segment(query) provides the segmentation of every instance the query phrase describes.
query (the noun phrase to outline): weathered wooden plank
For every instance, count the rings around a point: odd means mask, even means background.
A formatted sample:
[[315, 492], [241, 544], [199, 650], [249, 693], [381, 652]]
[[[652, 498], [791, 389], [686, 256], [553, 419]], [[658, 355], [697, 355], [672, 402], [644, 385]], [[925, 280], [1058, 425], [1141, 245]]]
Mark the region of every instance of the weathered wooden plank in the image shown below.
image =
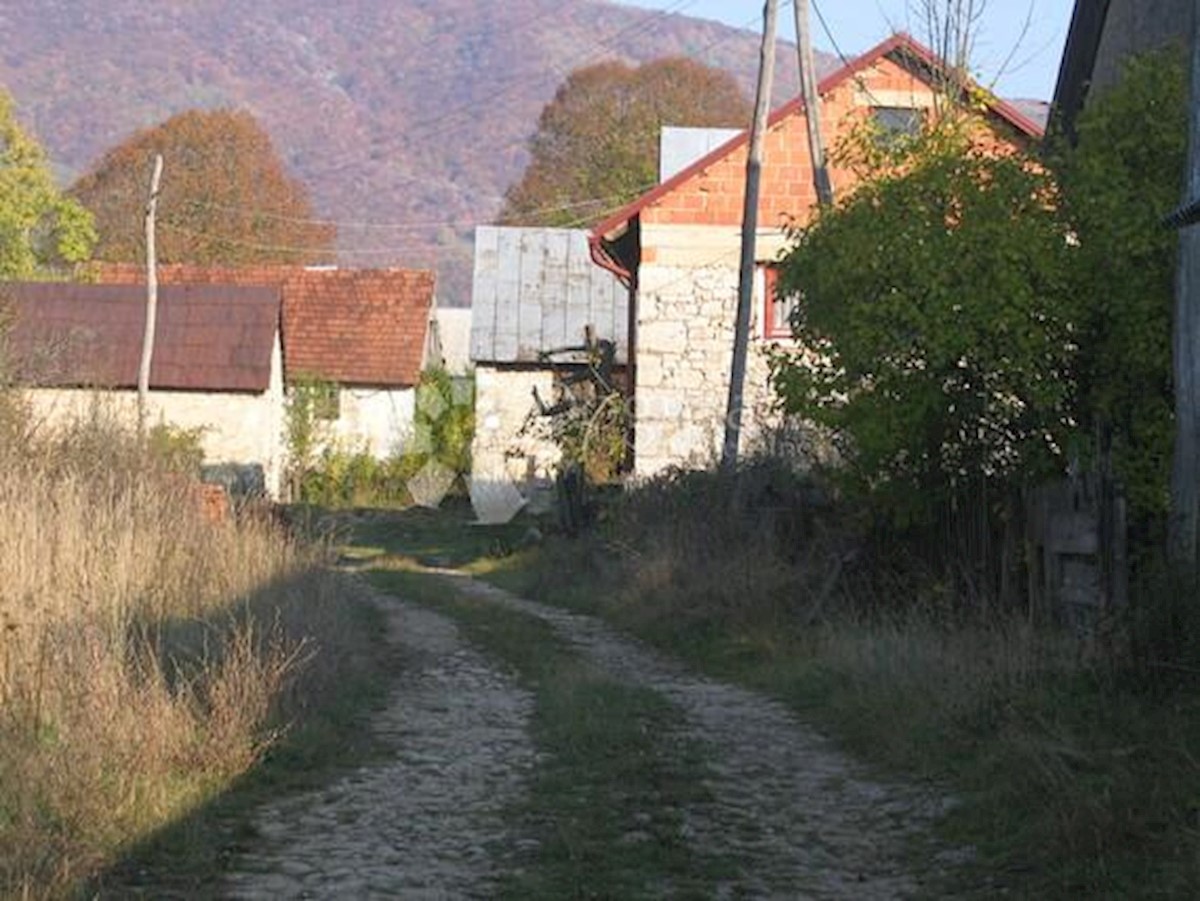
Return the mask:
[[535, 362], [544, 346], [542, 339], [542, 312], [546, 258], [543, 234], [534, 230], [522, 230], [518, 237], [520, 264], [517, 304], [517, 360], [521, 362]]
[[516, 362], [519, 357], [519, 305], [521, 286], [521, 249], [519, 231], [511, 229], [498, 229], [497, 310], [495, 320], [495, 362]]
[[[564, 327], [568, 343], [574, 344], [581, 343], [584, 338], [586, 326], [591, 322], [592, 310], [592, 283], [595, 278], [595, 264], [591, 261], [585, 234], [581, 232], [571, 238], [566, 279], [566, 310], [564, 318]], [[598, 337], [608, 337], [602, 333]]]
[[572, 235], [566, 229], [545, 230], [542, 236], [543, 270], [541, 303], [542, 317], [542, 349], [548, 350], [576, 342], [575, 337], [569, 333], [568, 322], [567, 293], [569, 270], [569, 258]]
[[472, 319], [472, 359], [498, 363], [537, 362], [539, 352], [581, 343], [586, 325], [593, 324], [599, 337], [617, 341], [619, 361], [625, 361], [628, 293], [616, 278], [592, 261], [583, 230], [481, 227], [477, 230], [476, 293], [472, 304], [479, 309]]
[[476, 228], [472, 299], [470, 345], [470, 360], [489, 362], [496, 360], [495, 341], [497, 306], [498, 234], [496, 227], [480, 226]]

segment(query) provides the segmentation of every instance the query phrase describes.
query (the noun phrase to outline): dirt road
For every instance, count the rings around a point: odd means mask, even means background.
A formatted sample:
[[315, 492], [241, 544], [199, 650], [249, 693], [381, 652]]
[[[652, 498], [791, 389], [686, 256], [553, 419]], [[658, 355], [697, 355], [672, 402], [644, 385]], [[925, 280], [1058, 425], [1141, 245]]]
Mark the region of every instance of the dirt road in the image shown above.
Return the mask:
[[[528, 840], [504, 813], [523, 797], [540, 758], [528, 730], [534, 697], [501, 667], [467, 642], [450, 619], [399, 598], [375, 596], [388, 612], [391, 642], [405, 661], [404, 673], [374, 727], [389, 753], [382, 760], [314, 793], [280, 800], [256, 812], [257, 846], [240, 858], [225, 884], [229, 898], [314, 897], [486, 898], [495, 896], [508, 850]], [[546, 621], [583, 656], [617, 679], [655, 690], [681, 711], [692, 738], [706, 748], [706, 800], [684, 811], [682, 835], [698, 855], [721, 855], [736, 862], [738, 872], [713, 884], [711, 898], [901, 898], [929, 892], [928, 877], [952, 864], [956, 855], [922, 843], [947, 801], [915, 789], [876, 781], [776, 701], [697, 675], [593, 619], [525, 600], [460, 574], [440, 573], [448, 588]], [[606, 897], [603, 886], [589, 886], [595, 897]]]

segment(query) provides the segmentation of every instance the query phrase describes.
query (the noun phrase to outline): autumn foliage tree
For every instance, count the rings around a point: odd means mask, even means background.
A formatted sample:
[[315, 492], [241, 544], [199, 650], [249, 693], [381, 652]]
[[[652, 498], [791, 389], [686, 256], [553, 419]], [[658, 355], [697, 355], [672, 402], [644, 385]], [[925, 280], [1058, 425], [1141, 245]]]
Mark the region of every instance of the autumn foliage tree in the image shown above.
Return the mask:
[[744, 127], [750, 120], [750, 104], [730, 74], [685, 58], [664, 58], [634, 68], [619, 62], [606, 62], [581, 68], [571, 73], [541, 113], [537, 129], [529, 144], [531, 161], [522, 179], [507, 192], [499, 222], [511, 225], [569, 226], [585, 223], [637, 196], [657, 181], [659, 135], [663, 126]]
[[95, 239], [91, 216], [79, 204], [65, 196], [56, 188], [43, 148], [17, 124], [10, 96], [0, 89], [0, 278], [28, 278], [61, 265], [79, 262], [88, 257]]
[[317, 222], [305, 186], [287, 174], [268, 134], [248, 112], [229, 110], [183, 112], [150, 129], [140, 131], [109, 152], [69, 192], [94, 213], [100, 237], [96, 258], [114, 262], [140, 262], [145, 258], [143, 218], [154, 154], [162, 153], [165, 165], [157, 216], [157, 254], [159, 261], [234, 265], [271, 262], [308, 263], [328, 260], [332, 254], [334, 227]]

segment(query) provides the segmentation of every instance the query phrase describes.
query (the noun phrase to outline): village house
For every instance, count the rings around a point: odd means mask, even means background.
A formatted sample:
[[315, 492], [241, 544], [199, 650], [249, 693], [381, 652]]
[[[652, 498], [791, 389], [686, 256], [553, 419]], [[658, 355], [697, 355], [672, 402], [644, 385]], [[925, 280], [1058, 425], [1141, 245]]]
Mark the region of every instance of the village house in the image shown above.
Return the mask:
[[[283, 266], [217, 267], [193, 265], [165, 265], [157, 268], [160, 285], [234, 284], [270, 286], [278, 291], [282, 304], [283, 383], [289, 392], [302, 384], [320, 382], [323, 394], [317, 409], [325, 439], [350, 451], [364, 451], [381, 459], [397, 451], [412, 431], [416, 386], [427, 363], [442, 361], [438, 351], [434, 273], [424, 270]], [[144, 284], [144, 270], [134, 266], [101, 264], [94, 269], [95, 278], [102, 283]]]
[[[167, 286], [160, 289], [154, 355], [150, 371], [147, 422], [198, 431], [206, 462], [236, 469], [252, 487], [278, 498], [284, 465], [283, 433], [283, 372], [280, 326], [280, 289], [212, 284]], [[0, 301], [10, 322], [3, 353], [14, 380], [25, 388], [34, 425], [51, 427], [104, 412], [128, 424], [136, 421], [137, 385], [145, 319], [146, 293], [134, 286], [63, 283], [10, 283], [0, 286]]]
[[1194, 4], [1188, 0], [1076, 0], [1056, 84], [1053, 105], [1059, 129], [1073, 138], [1075, 121], [1090, 97], [1119, 82], [1124, 65], [1131, 56], [1173, 45], [1182, 52], [1189, 45]]
[[559, 448], [549, 440], [545, 421], [539, 423], [539, 403], [553, 405], [561, 378], [583, 368], [586, 342], [612, 342], [614, 375], [621, 379], [628, 360], [628, 291], [613, 274], [593, 266], [584, 230], [480, 226], [476, 229], [470, 353], [476, 380], [476, 426], [472, 452], [473, 481], [518, 485], [524, 497], [536, 505], [560, 458]]
[[[648, 476], [674, 465], [703, 465], [715, 459], [723, 433], [735, 318], [748, 134], [742, 130], [710, 151], [701, 143], [699, 158], [672, 155], [678, 169], [656, 187], [596, 225], [588, 236], [594, 262], [627, 285], [633, 316], [626, 340], [630, 349], [635, 416], [634, 445], [636, 476]], [[775, 262], [788, 241], [784, 229], [807, 222], [816, 204], [803, 101], [798, 98], [771, 113], [764, 144], [756, 246], [755, 310], [746, 382], [744, 443], [760, 440], [777, 418], [768, 379], [767, 350], [773, 343], [789, 342], [788, 300], [777, 298], [772, 288]], [[819, 84], [821, 127], [827, 146], [834, 146], [854, 126], [870, 117], [885, 131], [910, 131], [935, 109], [936, 85], [944, 81], [942, 66], [933, 53], [906, 34], [896, 34], [827, 77]], [[986, 96], [981, 114], [999, 146], [1023, 146], [1041, 137], [1042, 127], [1008, 103]], [[835, 167], [830, 174], [836, 191], [852, 186], [853, 173]]]

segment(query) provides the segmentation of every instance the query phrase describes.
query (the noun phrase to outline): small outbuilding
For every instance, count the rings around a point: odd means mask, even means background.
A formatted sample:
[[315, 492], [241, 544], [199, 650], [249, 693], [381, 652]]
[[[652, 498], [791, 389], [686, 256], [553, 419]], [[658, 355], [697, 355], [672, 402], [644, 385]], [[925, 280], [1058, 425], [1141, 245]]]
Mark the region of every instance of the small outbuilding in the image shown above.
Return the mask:
[[[244, 485], [279, 497], [283, 468], [283, 374], [280, 325], [281, 300], [279, 288], [211, 284], [163, 286], [159, 291], [156, 335], [146, 420], [198, 432], [206, 463], [227, 466], [244, 475]], [[92, 415], [99, 403], [126, 422], [136, 422], [137, 386], [145, 322], [146, 292], [133, 285], [103, 285], [49, 282], [0, 284], [0, 303], [9, 321], [3, 356], [16, 383], [26, 389], [35, 422], [54, 425]]]

